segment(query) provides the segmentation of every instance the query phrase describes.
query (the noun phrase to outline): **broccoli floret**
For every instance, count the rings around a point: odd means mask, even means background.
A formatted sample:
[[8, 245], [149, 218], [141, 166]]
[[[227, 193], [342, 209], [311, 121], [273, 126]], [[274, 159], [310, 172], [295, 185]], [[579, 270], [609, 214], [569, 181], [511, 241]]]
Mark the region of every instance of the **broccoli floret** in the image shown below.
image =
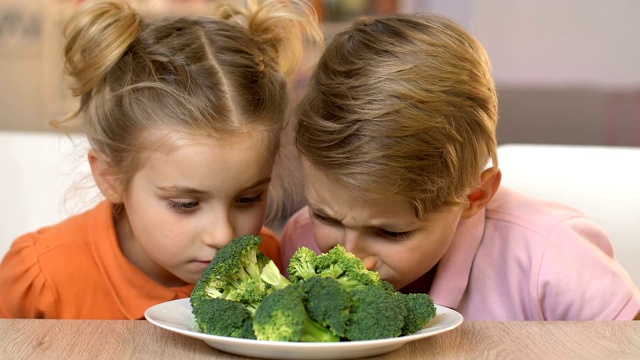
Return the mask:
[[317, 273], [326, 277], [332, 277], [340, 281], [348, 289], [358, 286], [364, 286], [372, 284], [379, 285], [381, 280], [378, 272], [368, 270], [365, 266], [361, 259], [354, 254], [346, 251], [343, 246], [338, 244], [326, 253], [319, 256], [315, 259], [314, 264]]
[[325, 327], [310, 318], [305, 307], [306, 293], [300, 284], [296, 283], [283, 288], [276, 290], [265, 298], [256, 311], [254, 319], [254, 330], [258, 340], [298, 342], [334, 342], [341, 341], [339, 337], [333, 334]]
[[290, 263], [287, 269], [291, 282], [296, 282], [303, 281], [307, 279], [312, 276], [316, 275], [314, 264], [314, 259], [318, 256], [316, 252], [306, 247], [300, 247], [294, 254], [290, 260]]
[[220, 249], [196, 284], [192, 292], [190, 300], [196, 320], [201, 323], [199, 316], [208, 313], [207, 308], [211, 303], [207, 300], [217, 298], [238, 302], [246, 308], [252, 316], [259, 305], [265, 297], [276, 289], [288, 285], [290, 281], [281, 274], [274, 262], [269, 259], [259, 249], [262, 239], [258, 236], [246, 235], [235, 239], [228, 245]]
[[252, 313], [246, 307], [237, 302], [219, 298], [212, 298], [210, 299], [203, 299], [199, 306], [194, 309], [194, 314], [197, 322], [200, 328], [204, 333], [209, 334], [239, 338], [256, 339], [253, 329]]
[[404, 322], [407, 312], [402, 298], [395, 292], [391, 292], [377, 285], [368, 285], [366, 286], [353, 288], [350, 293], [353, 305], [349, 324], [346, 333], [346, 337], [350, 340], [370, 340], [397, 337], [401, 335]]
[[436, 313], [436, 308], [432, 299], [429, 295], [421, 293], [402, 294], [398, 293], [403, 299], [407, 314], [404, 320], [404, 325], [402, 329], [402, 335], [410, 335], [422, 329], [429, 321], [435, 317]]
[[347, 290], [357, 286], [363, 286], [371, 284], [380, 284], [381, 281], [379, 273], [367, 269], [361, 259], [354, 254], [347, 251], [342, 245], [338, 244], [326, 253], [318, 255], [311, 250], [305, 247], [300, 247], [294, 254], [288, 269], [290, 278], [292, 282], [297, 282], [304, 281], [310, 277], [316, 275], [333, 278], [341, 282]]
[[307, 302], [306, 307], [310, 317], [329, 329], [336, 335], [343, 338], [346, 337], [346, 330], [348, 322], [350, 318], [351, 296], [338, 280], [326, 277], [314, 276], [301, 283], [307, 294]]

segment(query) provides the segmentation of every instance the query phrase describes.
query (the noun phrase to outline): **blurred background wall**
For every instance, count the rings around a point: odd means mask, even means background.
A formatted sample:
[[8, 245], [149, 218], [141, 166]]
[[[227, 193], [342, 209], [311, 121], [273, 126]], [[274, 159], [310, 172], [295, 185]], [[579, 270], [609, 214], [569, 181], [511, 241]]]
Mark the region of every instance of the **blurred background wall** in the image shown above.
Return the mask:
[[[466, 27], [485, 45], [492, 60], [500, 98], [500, 116], [499, 139], [501, 143], [521, 142], [583, 144], [640, 145], [640, 20], [640, 0], [416, 0], [313, 0], [323, 17], [328, 38], [356, 15], [395, 12], [434, 11], [453, 18]], [[64, 84], [61, 59], [61, 24], [71, 6], [80, 1], [74, 0], [0, 0], [0, 129], [49, 131], [48, 121], [71, 110], [75, 104]], [[177, 8], [187, 10], [207, 5], [208, 0], [137, 0], [137, 4], [163, 11]]]

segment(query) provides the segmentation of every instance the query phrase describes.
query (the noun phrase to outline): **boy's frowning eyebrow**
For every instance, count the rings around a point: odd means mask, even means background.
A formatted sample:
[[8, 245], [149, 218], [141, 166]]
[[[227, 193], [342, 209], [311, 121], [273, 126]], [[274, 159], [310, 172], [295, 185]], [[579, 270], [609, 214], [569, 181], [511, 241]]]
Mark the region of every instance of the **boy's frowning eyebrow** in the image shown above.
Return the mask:
[[[387, 231], [398, 232], [405, 232], [409, 229], [414, 229], [417, 225], [407, 223], [401, 219], [398, 220], [398, 222], [390, 222], [385, 219], [378, 221], [374, 220], [369, 223], [357, 225], [363, 227], [374, 229], [383, 229]], [[322, 217], [326, 221], [338, 224], [343, 224], [343, 221], [336, 218], [329, 214], [326, 210], [308, 205], [313, 215]]]
[[[173, 193], [187, 194], [194, 195], [204, 195], [209, 194], [209, 191], [194, 188], [186, 186], [174, 185], [170, 185], [168, 186], [156, 186], [157, 189], [164, 192]], [[266, 177], [255, 182], [241, 191], [245, 191], [253, 189], [263, 185], [271, 183], [271, 177]]]

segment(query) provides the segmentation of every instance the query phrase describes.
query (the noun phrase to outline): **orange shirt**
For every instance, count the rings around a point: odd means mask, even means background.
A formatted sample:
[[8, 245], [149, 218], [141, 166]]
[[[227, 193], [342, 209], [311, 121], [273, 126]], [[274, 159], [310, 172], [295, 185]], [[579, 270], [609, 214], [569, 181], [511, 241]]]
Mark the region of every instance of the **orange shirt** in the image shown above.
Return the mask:
[[[160, 303], [190, 296], [194, 284], [176, 288], [169, 288], [154, 281], [129, 261], [121, 252], [114, 228], [111, 205], [105, 201], [87, 212], [70, 218], [61, 223], [23, 236], [16, 240], [0, 265], [0, 318], [114, 319], [142, 319], [147, 308]], [[263, 241], [260, 249], [275, 262], [282, 271], [278, 238], [268, 229], [264, 227], [261, 233]]]

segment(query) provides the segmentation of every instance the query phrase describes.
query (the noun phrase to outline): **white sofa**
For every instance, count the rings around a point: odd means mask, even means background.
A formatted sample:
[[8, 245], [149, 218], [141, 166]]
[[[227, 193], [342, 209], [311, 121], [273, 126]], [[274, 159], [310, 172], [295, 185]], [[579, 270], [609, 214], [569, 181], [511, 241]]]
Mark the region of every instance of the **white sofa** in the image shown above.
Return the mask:
[[524, 144], [503, 144], [498, 149], [500, 166], [503, 174], [502, 185], [519, 190], [531, 195], [567, 204], [579, 209], [607, 231], [613, 243], [616, 257], [627, 270], [636, 284], [640, 285], [640, 185], [640, 148], [636, 147]]
[[0, 202], [0, 260], [4, 255], [13, 241], [22, 234], [56, 223], [72, 214], [77, 213], [92, 206], [100, 200], [99, 193], [93, 184], [86, 155], [89, 147], [84, 136], [76, 135], [69, 136], [54, 132], [38, 132], [0, 131]]

